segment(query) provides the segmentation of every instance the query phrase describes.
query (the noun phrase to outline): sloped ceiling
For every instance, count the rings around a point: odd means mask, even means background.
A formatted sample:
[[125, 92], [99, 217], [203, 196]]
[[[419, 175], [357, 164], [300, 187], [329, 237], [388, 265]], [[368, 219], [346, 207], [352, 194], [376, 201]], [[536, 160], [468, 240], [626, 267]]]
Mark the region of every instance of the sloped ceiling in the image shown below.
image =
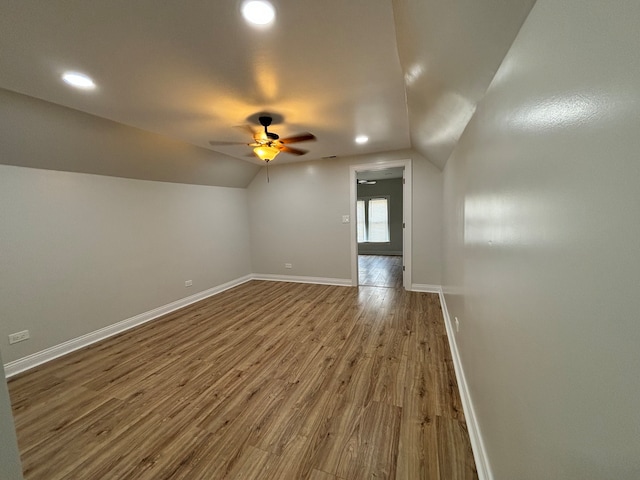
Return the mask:
[[393, 0], [398, 48], [405, 79], [409, 118], [411, 145], [420, 153], [442, 169], [464, 129], [469, 121], [535, 1], [529, 0]]
[[[273, 112], [283, 119], [271, 128], [283, 137], [305, 131], [314, 133], [319, 141], [299, 145], [309, 151], [305, 156], [280, 155], [277, 162], [302, 161], [333, 155], [351, 155], [410, 147], [403, 79], [396, 47], [392, 6], [388, 0], [271, 0], [276, 9], [276, 20], [270, 28], [250, 27], [240, 13], [242, 1], [81, 0], [22, 0], [18, 2], [4, 1], [0, 18], [0, 87], [221, 152], [242, 160], [260, 164], [246, 145], [210, 147], [209, 140], [251, 142], [250, 134], [234, 126], [245, 124], [258, 112]], [[91, 92], [78, 92], [59, 81], [64, 70], [78, 70], [93, 76], [99, 88]], [[356, 135], [366, 135], [371, 139], [365, 146], [354, 143]]]
[[[534, 0], [273, 0], [277, 19], [270, 28], [252, 28], [240, 17], [241, 0], [166, 2], [154, 0], [16, 1], [0, 0], [0, 87], [212, 151], [211, 162], [233, 159], [241, 163], [259, 164], [245, 144], [248, 133], [236, 127], [254, 119], [257, 112], [273, 112], [283, 119], [270, 129], [284, 136], [310, 130], [319, 141], [298, 145], [309, 153], [299, 157], [283, 154], [276, 159], [280, 163], [311, 160], [333, 155], [346, 156], [414, 147], [435, 164], [443, 166], [532, 5]], [[93, 76], [98, 86], [89, 93], [71, 89], [59, 79], [64, 70], [78, 70]], [[369, 142], [361, 146], [353, 141], [357, 135], [368, 135]], [[242, 143], [238, 145], [210, 146], [210, 140]], [[38, 136], [38, 129], [33, 127], [29, 136]]]

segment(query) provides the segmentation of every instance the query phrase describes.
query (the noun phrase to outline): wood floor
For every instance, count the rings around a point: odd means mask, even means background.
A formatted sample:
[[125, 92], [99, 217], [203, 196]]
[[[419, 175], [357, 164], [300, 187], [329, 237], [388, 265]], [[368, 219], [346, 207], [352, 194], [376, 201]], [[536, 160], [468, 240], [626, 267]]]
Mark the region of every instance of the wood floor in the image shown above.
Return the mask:
[[383, 287], [402, 288], [403, 284], [402, 256], [364, 255], [358, 255], [358, 262], [359, 286], [374, 286]]
[[108, 340], [56, 360], [12, 379], [9, 385], [26, 479], [276, 479], [280, 480], [393, 479], [477, 479], [437, 295], [388, 288], [331, 286], [252, 281]]

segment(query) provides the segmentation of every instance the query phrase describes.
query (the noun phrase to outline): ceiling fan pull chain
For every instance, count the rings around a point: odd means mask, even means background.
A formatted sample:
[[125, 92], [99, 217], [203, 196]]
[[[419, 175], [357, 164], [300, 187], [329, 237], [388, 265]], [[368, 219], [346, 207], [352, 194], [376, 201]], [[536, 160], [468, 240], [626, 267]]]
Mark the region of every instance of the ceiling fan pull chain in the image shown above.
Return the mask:
[[270, 183], [269, 178], [269, 168], [268, 170], [269, 161], [266, 161], [266, 171], [267, 179], [267, 183]]

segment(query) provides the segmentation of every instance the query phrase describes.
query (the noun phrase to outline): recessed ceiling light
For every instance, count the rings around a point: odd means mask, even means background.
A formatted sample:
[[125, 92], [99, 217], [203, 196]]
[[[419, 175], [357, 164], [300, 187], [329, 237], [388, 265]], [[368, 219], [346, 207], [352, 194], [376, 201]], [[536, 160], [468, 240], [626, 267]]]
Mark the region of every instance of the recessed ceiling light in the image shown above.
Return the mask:
[[272, 4], [264, 0], [251, 0], [244, 3], [242, 7], [242, 13], [245, 19], [249, 22], [256, 25], [267, 25], [273, 22], [275, 15], [275, 10]]
[[369, 139], [368, 137], [364, 135], [360, 135], [355, 138], [356, 143], [361, 144], [367, 143]]
[[68, 84], [76, 88], [88, 90], [94, 89], [96, 86], [93, 80], [88, 76], [84, 74], [77, 72], [65, 72], [62, 76], [63, 81]]

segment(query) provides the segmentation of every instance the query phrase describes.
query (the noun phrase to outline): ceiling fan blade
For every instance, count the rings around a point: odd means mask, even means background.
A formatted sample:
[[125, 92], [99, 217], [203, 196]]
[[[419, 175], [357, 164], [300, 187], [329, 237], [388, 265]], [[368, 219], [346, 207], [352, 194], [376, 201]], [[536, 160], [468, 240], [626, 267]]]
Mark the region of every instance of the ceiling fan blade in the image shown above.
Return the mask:
[[246, 143], [244, 142], [236, 142], [222, 141], [218, 141], [212, 140], [208, 142], [210, 143], [209, 144], [213, 146], [235, 145], [246, 145]]
[[308, 141], [316, 140], [316, 137], [312, 134], [308, 132], [304, 133], [302, 133], [297, 135], [281, 139], [280, 140], [281, 143], [286, 144], [301, 142]]
[[256, 140], [260, 138], [262, 134], [262, 130], [256, 130], [249, 125], [245, 124], [241, 125], [238, 125], [234, 128], [238, 128], [243, 130], [251, 135], [254, 140]]
[[280, 151], [296, 155], [303, 155], [307, 153], [309, 151], [290, 147], [284, 145], [280, 147], [279, 146]]

